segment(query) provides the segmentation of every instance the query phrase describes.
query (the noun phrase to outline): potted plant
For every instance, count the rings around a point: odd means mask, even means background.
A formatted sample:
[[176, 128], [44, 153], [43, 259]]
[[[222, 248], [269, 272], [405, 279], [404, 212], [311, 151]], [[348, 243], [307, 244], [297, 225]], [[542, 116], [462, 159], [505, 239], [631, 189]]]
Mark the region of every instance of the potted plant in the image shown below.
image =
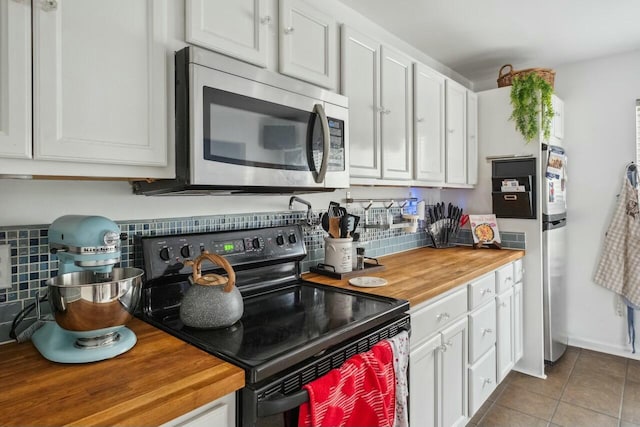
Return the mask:
[[[544, 139], [548, 140], [551, 128], [551, 121], [554, 115], [552, 103], [553, 86], [538, 74], [534, 73], [530, 73], [525, 75], [518, 75], [513, 77], [510, 99], [513, 107], [513, 111], [509, 119], [514, 121], [516, 128], [523, 136], [526, 142], [528, 143], [540, 134], [539, 122], [541, 126]], [[540, 123], [538, 116], [541, 116]]]

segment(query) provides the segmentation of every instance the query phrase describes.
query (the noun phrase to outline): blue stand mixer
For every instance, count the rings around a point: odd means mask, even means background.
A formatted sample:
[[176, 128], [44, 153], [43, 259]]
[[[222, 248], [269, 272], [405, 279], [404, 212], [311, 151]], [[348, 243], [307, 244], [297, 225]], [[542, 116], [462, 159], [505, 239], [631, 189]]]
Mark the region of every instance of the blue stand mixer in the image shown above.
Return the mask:
[[131, 349], [137, 341], [135, 334], [123, 325], [131, 319], [140, 297], [143, 270], [135, 268], [115, 268], [121, 257], [120, 242], [127, 239], [127, 235], [120, 232], [118, 225], [105, 217], [93, 216], [67, 215], [57, 219], [50, 225], [48, 235], [51, 254], [57, 254], [59, 261], [59, 275], [48, 280], [48, 299], [55, 321], [48, 321], [33, 334], [32, 341], [40, 353], [49, 360], [62, 363], [84, 363], [112, 358]]

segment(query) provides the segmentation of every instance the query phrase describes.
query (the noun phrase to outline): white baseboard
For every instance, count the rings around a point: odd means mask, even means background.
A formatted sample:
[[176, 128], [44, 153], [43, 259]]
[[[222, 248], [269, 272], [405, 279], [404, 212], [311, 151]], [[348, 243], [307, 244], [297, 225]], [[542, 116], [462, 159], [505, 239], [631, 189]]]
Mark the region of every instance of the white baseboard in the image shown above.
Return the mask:
[[541, 375], [537, 372], [525, 369], [522, 369], [517, 366], [516, 365], [513, 369], [513, 370], [530, 376], [542, 379], [546, 379], [548, 377], [544, 373]]
[[631, 345], [619, 346], [612, 345], [609, 343], [605, 343], [589, 340], [573, 337], [568, 338], [568, 344], [572, 346], [600, 352], [614, 355], [637, 360], [640, 360], [640, 339], [636, 343], [636, 354], [631, 353]]

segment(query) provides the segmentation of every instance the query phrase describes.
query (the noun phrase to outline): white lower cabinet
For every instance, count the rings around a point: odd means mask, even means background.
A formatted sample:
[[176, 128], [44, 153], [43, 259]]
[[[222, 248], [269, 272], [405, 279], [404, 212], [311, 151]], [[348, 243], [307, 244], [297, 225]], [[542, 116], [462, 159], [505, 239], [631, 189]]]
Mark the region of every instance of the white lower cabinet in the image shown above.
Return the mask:
[[477, 411], [496, 388], [496, 354], [495, 347], [493, 347], [488, 351], [475, 363], [469, 368], [469, 414], [470, 416]]
[[411, 351], [410, 358], [410, 425], [423, 426], [464, 426], [467, 419], [467, 326], [467, 318], [462, 318], [444, 329]]
[[220, 427], [232, 427], [236, 426], [235, 410], [236, 404], [235, 393], [231, 393], [192, 411], [182, 416], [163, 424], [162, 427], [207, 427], [211, 426]]
[[410, 414], [410, 426], [434, 426], [438, 425], [436, 408], [438, 395], [438, 388], [441, 382], [441, 375], [439, 375], [439, 365], [438, 360], [442, 343], [440, 333], [433, 337], [410, 352], [410, 392], [409, 396]]
[[496, 315], [495, 302], [493, 300], [476, 310], [469, 315], [470, 345], [469, 355], [471, 364], [483, 354], [494, 346], [496, 342]]
[[517, 261], [448, 292], [432, 301], [428, 301], [411, 310], [412, 333], [411, 338], [409, 416], [411, 426], [430, 426], [445, 427], [465, 425], [495, 389], [522, 356], [523, 350], [522, 325], [523, 302], [522, 298], [521, 263]]
[[468, 390], [467, 386], [468, 378], [466, 369], [467, 365], [468, 350], [467, 321], [463, 318], [441, 332], [443, 342], [442, 359], [442, 374], [441, 405], [442, 411], [441, 426], [465, 426], [467, 418], [467, 396]]
[[497, 376], [498, 382], [502, 381], [514, 366], [515, 347], [514, 346], [514, 303], [514, 288], [510, 288], [496, 297], [497, 339], [497, 360], [496, 364], [497, 368]]
[[523, 356], [523, 282], [519, 282], [514, 285], [513, 321], [514, 339], [514, 363], [517, 363]]

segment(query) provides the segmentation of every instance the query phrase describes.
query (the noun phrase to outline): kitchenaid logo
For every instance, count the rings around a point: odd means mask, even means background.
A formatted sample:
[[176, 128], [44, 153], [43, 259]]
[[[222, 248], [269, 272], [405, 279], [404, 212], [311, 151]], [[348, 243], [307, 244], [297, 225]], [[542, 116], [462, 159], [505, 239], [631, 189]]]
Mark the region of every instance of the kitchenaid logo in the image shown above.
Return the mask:
[[93, 254], [112, 253], [117, 251], [117, 247], [115, 246], [103, 246], [99, 247], [84, 247], [80, 248], [80, 253], [83, 254]]

